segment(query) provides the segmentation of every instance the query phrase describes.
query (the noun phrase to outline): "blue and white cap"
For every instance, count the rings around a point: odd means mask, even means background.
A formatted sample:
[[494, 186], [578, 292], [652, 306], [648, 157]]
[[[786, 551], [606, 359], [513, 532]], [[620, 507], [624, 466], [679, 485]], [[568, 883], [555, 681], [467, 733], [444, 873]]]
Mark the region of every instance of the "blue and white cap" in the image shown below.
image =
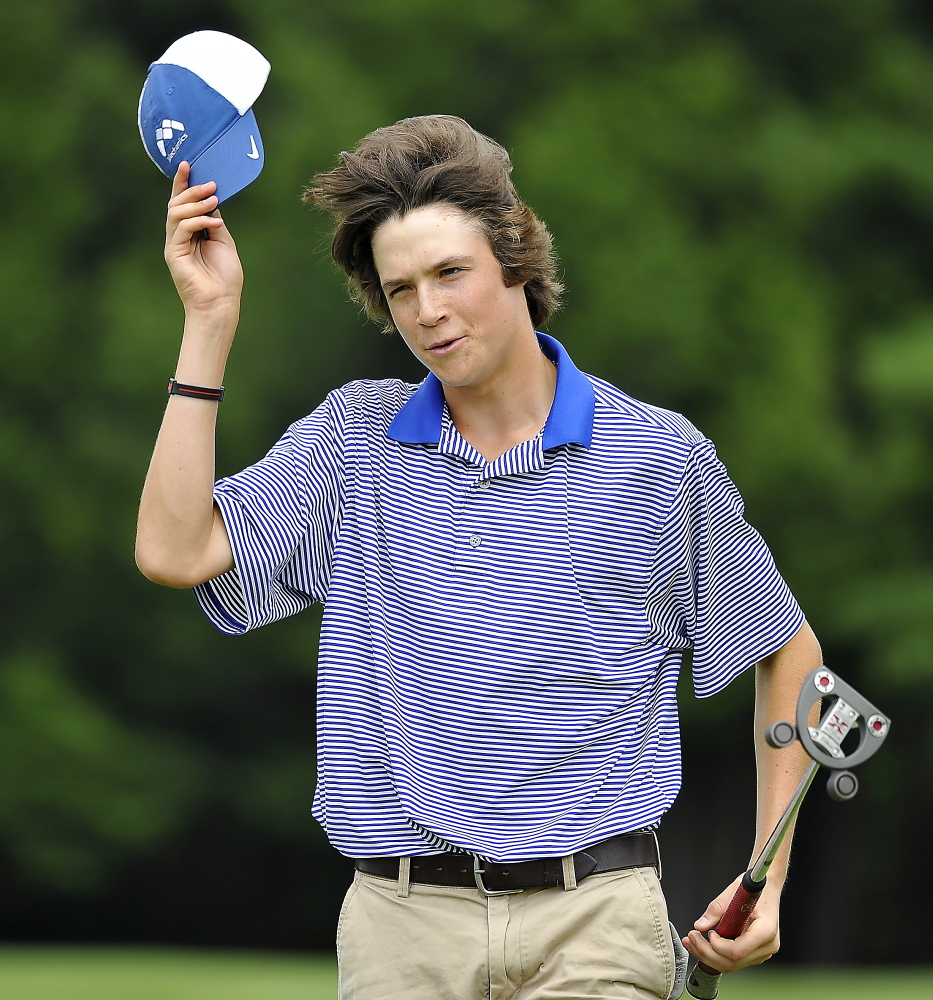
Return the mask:
[[208, 30], [191, 33], [174, 42], [151, 67], [140, 97], [138, 116], [140, 134], [148, 155], [166, 176], [174, 177], [179, 162], [186, 160], [191, 164], [190, 185], [214, 181], [219, 202], [223, 202], [259, 177], [264, 161], [262, 141], [251, 106], [260, 94], [270, 71], [270, 63], [250, 44], [226, 33]]

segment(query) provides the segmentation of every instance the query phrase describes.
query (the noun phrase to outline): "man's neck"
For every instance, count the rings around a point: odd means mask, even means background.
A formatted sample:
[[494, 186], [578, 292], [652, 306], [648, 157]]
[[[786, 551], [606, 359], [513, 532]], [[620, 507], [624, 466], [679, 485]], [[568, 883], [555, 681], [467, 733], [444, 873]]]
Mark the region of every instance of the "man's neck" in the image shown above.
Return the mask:
[[557, 375], [557, 368], [541, 351], [537, 338], [525, 340], [503, 371], [478, 386], [444, 386], [445, 397], [452, 420], [460, 434], [490, 463], [517, 445], [534, 437], [545, 424], [555, 395]]

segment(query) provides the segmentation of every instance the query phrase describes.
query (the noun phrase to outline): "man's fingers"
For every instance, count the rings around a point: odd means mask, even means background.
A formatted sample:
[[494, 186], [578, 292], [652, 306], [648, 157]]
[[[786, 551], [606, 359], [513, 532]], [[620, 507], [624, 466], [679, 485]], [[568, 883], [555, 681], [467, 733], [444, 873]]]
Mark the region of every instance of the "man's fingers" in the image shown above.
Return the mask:
[[186, 245], [190, 241], [194, 234], [207, 229], [216, 230], [223, 227], [223, 220], [205, 215], [201, 215], [180, 221], [171, 234], [166, 248]]
[[173, 180], [172, 191], [172, 198], [183, 192], [188, 186], [188, 181], [190, 173], [190, 164], [186, 161], [182, 161], [179, 165]]
[[193, 217], [197, 215], [207, 215], [217, 209], [217, 199], [215, 195], [211, 195], [196, 201], [175, 204], [169, 208], [167, 215], [168, 223], [177, 223], [184, 219]]
[[[213, 193], [216, 189], [216, 184], [213, 180], [197, 185], [189, 186], [190, 174], [190, 164], [186, 161], [181, 161], [173, 179], [170, 204], [181, 195], [188, 191], [196, 193], [200, 192]], [[203, 193], [197, 196], [203, 197]]]
[[715, 930], [709, 931], [709, 940], [696, 930], [692, 930], [684, 940], [685, 947], [696, 957], [707, 965], [722, 972], [728, 972], [767, 961], [779, 948], [777, 933], [775, 928], [762, 926], [756, 932], [752, 926], [736, 940], [721, 937]]
[[210, 215], [201, 215], [180, 221], [176, 231], [186, 232], [190, 234], [205, 229], [220, 229], [223, 225], [223, 221]]
[[219, 209], [216, 209], [210, 213], [210, 218], [215, 221], [221, 224], [212, 230], [211, 240], [224, 243], [235, 250], [235, 242], [229, 231], [225, 225]]
[[[694, 927], [701, 932], [705, 932], [717, 926], [726, 908], [726, 902], [722, 902], [722, 897], [718, 897], [717, 899], [711, 902], [704, 913], [695, 922]], [[731, 894], [727, 897], [731, 900]]]
[[695, 922], [694, 927], [698, 930], [705, 932], [716, 926], [733, 898], [736, 889], [741, 882], [742, 876], [738, 876], [727, 888], [708, 904], [707, 909], [699, 919]]
[[708, 966], [722, 972], [728, 972], [767, 961], [780, 948], [778, 912], [780, 888], [769, 885], [755, 907], [745, 930], [734, 940], [720, 935], [716, 928], [734, 896], [735, 890], [741, 881], [741, 876], [709, 904], [683, 942], [688, 951]]
[[718, 923], [721, 917], [721, 913], [715, 913], [711, 910], [707, 910], [694, 924], [695, 929], [701, 932], [705, 932], [715, 927]]
[[692, 931], [684, 941], [689, 952], [700, 961], [709, 967], [721, 972], [732, 971], [732, 962], [720, 955], [704, 937], [696, 931]]
[[[185, 242], [189, 238], [190, 228], [182, 228], [185, 223], [206, 218], [213, 218], [213, 214], [216, 210], [217, 201], [216, 196], [212, 195], [204, 199], [187, 204], [178, 204], [169, 209], [166, 222], [167, 245], [176, 244]], [[217, 228], [216, 225], [202, 225], [194, 229]]]
[[218, 203], [216, 198], [214, 181], [201, 185], [197, 185], [183, 191], [177, 196], [171, 199], [168, 204], [168, 211], [169, 217], [174, 212], [192, 205], [202, 204], [214, 198], [215, 208]]
[[724, 973], [734, 971], [746, 964], [757, 964], [742, 961], [746, 956], [739, 958], [729, 954], [724, 954], [719, 945], [726, 939], [719, 938], [713, 931], [709, 941], [696, 931], [692, 931], [689, 936], [689, 951], [707, 966]]
[[173, 194], [168, 203], [169, 210], [180, 205], [192, 203], [206, 198], [216, 193], [216, 184], [213, 180], [201, 184], [183, 187], [180, 191], [175, 192], [173, 187]]
[[712, 929], [709, 933], [709, 944], [717, 954], [728, 961], [737, 963], [747, 958], [760, 948], [761, 942], [747, 940], [748, 935], [744, 935], [740, 938], [735, 940], [722, 937]]

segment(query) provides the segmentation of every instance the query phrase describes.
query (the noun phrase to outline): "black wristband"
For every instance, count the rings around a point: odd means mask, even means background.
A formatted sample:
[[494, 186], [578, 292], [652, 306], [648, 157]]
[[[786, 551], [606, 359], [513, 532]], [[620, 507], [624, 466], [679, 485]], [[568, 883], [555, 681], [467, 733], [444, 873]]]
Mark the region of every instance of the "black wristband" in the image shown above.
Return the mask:
[[171, 395], [178, 395], [214, 401], [219, 402], [223, 400], [225, 390], [223, 385], [218, 388], [209, 388], [178, 383], [174, 378], [170, 378], [168, 385], [168, 393]]

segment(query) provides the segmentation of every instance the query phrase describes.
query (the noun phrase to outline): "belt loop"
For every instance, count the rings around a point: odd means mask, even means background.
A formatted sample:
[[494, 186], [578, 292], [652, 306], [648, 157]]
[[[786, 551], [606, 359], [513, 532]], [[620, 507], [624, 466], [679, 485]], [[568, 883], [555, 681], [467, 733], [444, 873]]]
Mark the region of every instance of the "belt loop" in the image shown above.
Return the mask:
[[410, 856], [403, 856], [399, 858], [399, 869], [398, 878], [397, 897], [402, 898], [407, 898], [410, 894], [410, 876], [411, 860]]
[[562, 864], [564, 887], [565, 891], [577, 890], [577, 884], [574, 860], [574, 855], [568, 855], [561, 858]]

